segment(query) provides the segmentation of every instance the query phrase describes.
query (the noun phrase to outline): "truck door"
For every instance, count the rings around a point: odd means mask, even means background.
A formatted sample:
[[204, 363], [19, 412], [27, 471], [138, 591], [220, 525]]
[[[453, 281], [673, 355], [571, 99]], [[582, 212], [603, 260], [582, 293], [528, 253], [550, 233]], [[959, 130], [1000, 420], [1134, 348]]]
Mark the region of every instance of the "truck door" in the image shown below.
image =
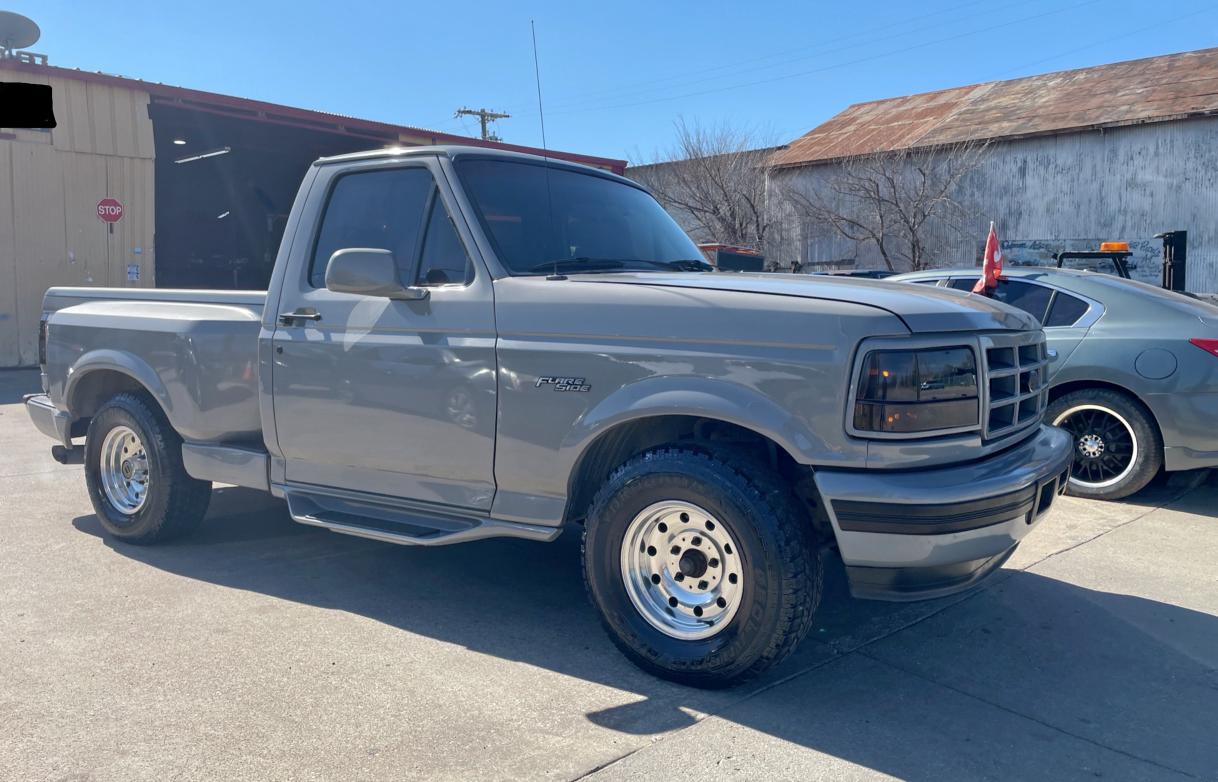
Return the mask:
[[[494, 307], [491, 279], [467, 251], [472, 244], [444, 178], [434, 159], [407, 159], [387, 167], [383, 160], [356, 167], [322, 167], [314, 187], [325, 193], [313, 234], [293, 242], [293, 260], [283, 284], [273, 342], [272, 395], [278, 446], [285, 459], [287, 483], [340, 488], [468, 509], [489, 509], [494, 495], [493, 464], [496, 400]], [[333, 252], [347, 248], [374, 248], [392, 251], [402, 283], [426, 287], [429, 295], [415, 302], [329, 291], [325, 286], [325, 267]]]

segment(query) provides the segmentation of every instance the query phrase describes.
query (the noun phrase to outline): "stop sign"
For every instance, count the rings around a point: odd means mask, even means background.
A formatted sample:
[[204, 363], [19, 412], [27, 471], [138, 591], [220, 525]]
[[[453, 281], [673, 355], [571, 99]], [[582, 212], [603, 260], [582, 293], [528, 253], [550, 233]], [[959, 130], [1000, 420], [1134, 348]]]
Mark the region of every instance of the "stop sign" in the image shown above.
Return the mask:
[[124, 211], [123, 205], [116, 199], [107, 197], [99, 201], [97, 205], [97, 215], [100, 220], [107, 223], [116, 223], [122, 218]]

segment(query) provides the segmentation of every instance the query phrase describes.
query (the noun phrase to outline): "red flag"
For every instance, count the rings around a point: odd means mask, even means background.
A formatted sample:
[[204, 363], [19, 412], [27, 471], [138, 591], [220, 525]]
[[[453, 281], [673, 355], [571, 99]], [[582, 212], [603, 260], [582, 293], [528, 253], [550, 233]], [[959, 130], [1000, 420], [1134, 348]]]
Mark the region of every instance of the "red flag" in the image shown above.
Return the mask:
[[1001, 275], [1003, 258], [994, 224], [991, 222], [984, 253], [982, 276], [972, 289], [972, 293], [985, 294], [987, 289], [995, 288]]

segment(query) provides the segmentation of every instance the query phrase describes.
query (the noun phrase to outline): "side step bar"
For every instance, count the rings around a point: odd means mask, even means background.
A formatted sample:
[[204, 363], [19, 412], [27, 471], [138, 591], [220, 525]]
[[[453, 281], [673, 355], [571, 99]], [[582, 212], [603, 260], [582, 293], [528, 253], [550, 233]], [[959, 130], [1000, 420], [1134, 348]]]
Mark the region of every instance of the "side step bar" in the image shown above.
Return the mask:
[[335, 532], [403, 545], [444, 545], [494, 537], [510, 537], [546, 542], [553, 540], [562, 532], [560, 528], [498, 520], [485, 516], [468, 516], [441, 512], [385, 497], [370, 498], [356, 493], [289, 485], [279, 486], [287, 499], [290, 515], [297, 522], [328, 529]]

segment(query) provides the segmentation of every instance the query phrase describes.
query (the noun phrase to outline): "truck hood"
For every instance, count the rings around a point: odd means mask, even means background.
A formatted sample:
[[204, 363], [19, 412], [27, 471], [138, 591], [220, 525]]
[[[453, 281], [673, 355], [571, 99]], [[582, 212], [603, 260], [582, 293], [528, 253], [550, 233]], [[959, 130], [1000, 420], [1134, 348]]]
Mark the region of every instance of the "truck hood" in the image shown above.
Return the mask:
[[1040, 328], [1040, 324], [1023, 311], [983, 297], [949, 289], [917, 284], [796, 274], [707, 272], [703, 273], [640, 272], [628, 273], [569, 275], [571, 281], [601, 284], [639, 285], [746, 292], [860, 304], [883, 310], [899, 318], [912, 333], [987, 330], [1027, 330]]

